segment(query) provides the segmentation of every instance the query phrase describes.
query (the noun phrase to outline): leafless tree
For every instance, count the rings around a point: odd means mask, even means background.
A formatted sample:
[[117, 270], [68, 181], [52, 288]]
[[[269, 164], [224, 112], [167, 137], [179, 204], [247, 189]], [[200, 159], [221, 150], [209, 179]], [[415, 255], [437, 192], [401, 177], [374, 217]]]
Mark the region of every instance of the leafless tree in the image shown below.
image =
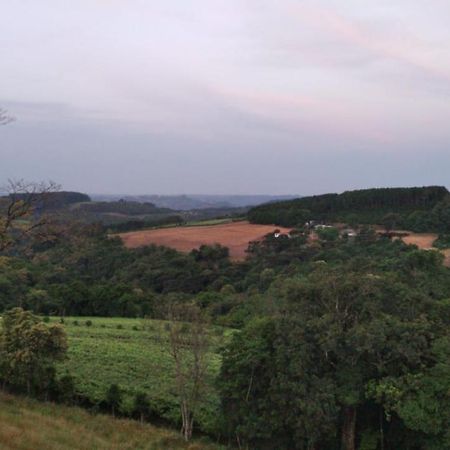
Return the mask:
[[208, 325], [201, 311], [197, 306], [188, 304], [178, 304], [170, 306], [168, 315], [169, 323], [168, 333], [169, 351], [174, 363], [176, 394], [179, 400], [181, 413], [182, 425], [181, 432], [186, 441], [190, 440], [193, 432], [195, 415], [206, 393], [208, 364], [208, 354], [210, 346], [210, 337], [208, 333]]
[[3, 125], [5, 125], [15, 120], [15, 118], [9, 115], [5, 109], [0, 108], [0, 126]]
[[50, 194], [58, 190], [59, 186], [52, 182], [43, 183], [26, 182], [22, 180], [9, 180], [5, 187], [0, 189], [5, 194], [0, 199], [0, 253], [5, 251], [17, 243], [26, 241], [29, 238], [39, 239], [48, 236], [51, 225], [51, 221], [45, 211], [45, 204]]

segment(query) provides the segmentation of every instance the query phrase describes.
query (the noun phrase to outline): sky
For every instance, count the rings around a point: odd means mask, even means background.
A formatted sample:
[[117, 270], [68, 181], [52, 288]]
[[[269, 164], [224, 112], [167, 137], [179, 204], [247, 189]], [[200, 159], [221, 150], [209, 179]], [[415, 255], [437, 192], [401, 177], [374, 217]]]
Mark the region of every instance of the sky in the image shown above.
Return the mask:
[[8, 179], [53, 180], [67, 190], [104, 194], [312, 194], [381, 186], [450, 185], [450, 2], [446, 0], [159, 0], [17, 0], [2, 3], [0, 18], [0, 105], [16, 118], [16, 122], [0, 127], [0, 186]]

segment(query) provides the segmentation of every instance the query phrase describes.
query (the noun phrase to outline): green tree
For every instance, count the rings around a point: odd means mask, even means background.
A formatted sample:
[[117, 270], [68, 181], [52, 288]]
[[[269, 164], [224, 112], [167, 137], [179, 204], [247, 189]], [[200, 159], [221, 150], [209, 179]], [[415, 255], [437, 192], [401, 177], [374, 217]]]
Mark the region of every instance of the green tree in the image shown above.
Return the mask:
[[4, 384], [20, 388], [25, 388], [29, 395], [33, 390], [38, 392], [49, 384], [54, 373], [54, 366], [56, 362], [61, 360], [66, 356], [67, 346], [66, 334], [60, 325], [48, 325], [44, 323], [36, 316], [31, 313], [20, 308], [15, 308], [3, 314], [2, 326], [0, 337], [0, 373]]
[[[398, 381], [418, 376], [425, 370], [434, 370], [437, 356], [434, 343], [441, 337], [448, 335], [448, 327], [444, 324], [438, 303], [416, 289], [412, 289], [391, 275], [356, 272], [344, 269], [325, 268], [316, 269], [309, 277], [286, 279], [278, 291], [281, 308], [275, 317], [248, 326], [241, 335], [236, 335], [223, 355], [223, 364], [219, 384], [226, 418], [242, 439], [259, 448], [308, 449], [318, 448], [354, 450], [363, 429], [367, 434], [376, 431], [381, 446], [385, 440], [383, 430], [388, 426], [383, 419], [380, 424], [372, 418], [379, 411], [368, 399], [369, 385], [391, 379]], [[333, 437], [340, 434], [340, 446]], [[380, 403], [381, 411], [388, 406]], [[405, 419], [404, 426], [411, 427]]]
[[112, 415], [115, 417], [117, 413], [120, 409], [122, 402], [122, 392], [117, 384], [111, 384], [106, 393], [105, 402], [108, 408], [110, 408]]
[[150, 415], [150, 405], [148, 397], [145, 393], [140, 392], [135, 395], [134, 400], [133, 410], [133, 414], [139, 417], [139, 418], [142, 424], [143, 423], [146, 416]]
[[400, 214], [394, 213], [388, 213], [382, 218], [381, 222], [387, 232], [391, 231], [398, 227], [398, 226], [401, 222], [402, 218]]

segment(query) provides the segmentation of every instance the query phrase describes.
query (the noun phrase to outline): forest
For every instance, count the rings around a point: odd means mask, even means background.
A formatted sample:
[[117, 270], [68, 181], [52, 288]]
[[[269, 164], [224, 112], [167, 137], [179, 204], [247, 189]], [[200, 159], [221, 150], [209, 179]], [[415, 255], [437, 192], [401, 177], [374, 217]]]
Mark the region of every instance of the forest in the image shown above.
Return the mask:
[[254, 223], [273, 223], [283, 226], [295, 226], [302, 225], [307, 221], [330, 222], [339, 222], [351, 224], [382, 224], [395, 214], [396, 225], [400, 228], [418, 232], [439, 232], [446, 233], [450, 232], [450, 194], [445, 187], [435, 186], [427, 187], [401, 188], [383, 188], [348, 191], [341, 194], [328, 194], [301, 198], [296, 200], [270, 203], [252, 208], [248, 213], [249, 220]]
[[[331, 232], [318, 233], [315, 240], [301, 218], [289, 236], [269, 234], [263, 239], [250, 244], [245, 262], [230, 262], [225, 246], [203, 246], [186, 254], [155, 245], [127, 250], [119, 239], [109, 236], [102, 224], [69, 223], [34, 214], [32, 203], [25, 214], [23, 199], [18, 200], [16, 216], [2, 219], [0, 270], [0, 307], [3, 318], [0, 339], [0, 380], [7, 391], [106, 412], [119, 417], [133, 417], [182, 429], [185, 439], [201, 433], [230, 448], [304, 450], [450, 450], [450, 270], [437, 250], [424, 251], [378, 233], [364, 221], [372, 211], [404, 215], [417, 211], [437, 216], [448, 227], [448, 192], [439, 187], [413, 190], [389, 190], [346, 193], [344, 198], [327, 196], [266, 205], [250, 211], [249, 218], [286, 208], [305, 208], [334, 220], [341, 214], [354, 214], [355, 236]], [[147, 379], [138, 368], [149, 363]], [[132, 390], [138, 378], [140, 389]]]

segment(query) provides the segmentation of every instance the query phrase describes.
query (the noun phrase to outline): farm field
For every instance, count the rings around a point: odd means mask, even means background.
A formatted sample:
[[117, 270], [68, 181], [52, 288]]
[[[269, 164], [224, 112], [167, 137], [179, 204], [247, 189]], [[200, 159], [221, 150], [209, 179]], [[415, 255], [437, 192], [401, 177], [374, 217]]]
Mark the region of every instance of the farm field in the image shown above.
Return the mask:
[[199, 247], [203, 244], [210, 245], [218, 243], [229, 248], [231, 259], [236, 261], [245, 259], [247, 249], [249, 242], [260, 239], [277, 228], [284, 232], [288, 232], [289, 228], [278, 227], [274, 225], [267, 225], [251, 224], [247, 221], [242, 221], [213, 225], [209, 225], [165, 228], [149, 230], [142, 230], [118, 234], [123, 241], [126, 247], [133, 248], [151, 244], [161, 245], [174, 248], [180, 251], [187, 252]]
[[75, 450], [164, 450], [168, 449], [205, 450], [219, 450], [218, 446], [194, 440], [190, 443], [185, 443], [177, 432], [148, 424], [141, 424], [136, 421], [116, 419], [106, 415], [93, 415], [79, 408], [40, 402], [0, 393], [0, 449], [11, 450], [35, 450], [39, 449], [54, 450], [70, 449]]
[[[433, 249], [433, 243], [438, 237], [438, 235], [433, 233], [410, 233], [409, 231], [409, 235], [402, 238], [405, 243], [415, 245], [421, 249]], [[445, 265], [450, 267], [450, 248], [445, 250], [439, 250], [444, 254], [445, 258]]]
[[[179, 421], [179, 407], [173, 394], [173, 366], [171, 358], [166, 350], [167, 334], [164, 321], [120, 318], [74, 317], [65, 319], [64, 326], [67, 332], [69, 344], [68, 359], [59, 365], [58, 372], [62, 375], [68, 372], [74, 377], [77, 390], [93, 404], [100, 404], [111, 384], [117, 384], [123, 392], [123, 409], [129, 413], [132, 409], [134, 395], [141, 391], [148, 395], [152, 410], [160, 417], [174, 424]], [[207, 401], [203, 404], [198, 417], [198, 423], [203, 431], [209, 431], [213, 425], [219, 401], [215, 391], [211, 388]], [[231, 331], [216, 327], [211, 329], [211, 340], [218, 345]], [[220, 367], [220, 357], [215, 353], [210, 353], [210, 366], [211, 384]], [[90, 326], [85, 325], [87, 321], [92, 322]], [[57, 322], [56, 318], [50, 320]]]

